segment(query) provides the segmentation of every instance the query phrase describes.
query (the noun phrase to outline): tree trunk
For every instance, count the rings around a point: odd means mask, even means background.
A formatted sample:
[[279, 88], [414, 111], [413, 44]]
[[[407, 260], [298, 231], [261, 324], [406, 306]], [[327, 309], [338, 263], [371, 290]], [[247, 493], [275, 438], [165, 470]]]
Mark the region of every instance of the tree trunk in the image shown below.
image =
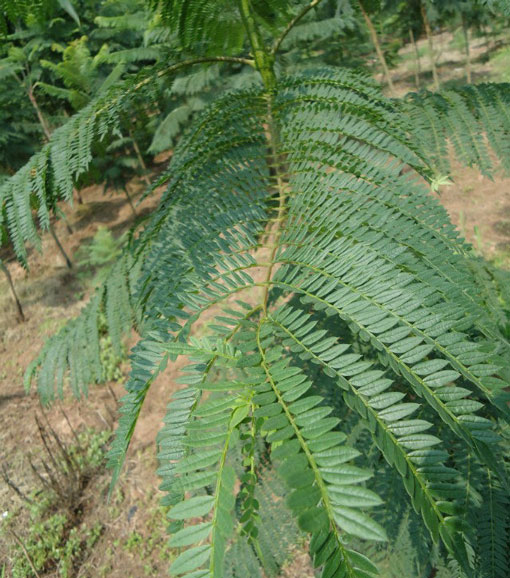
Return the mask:
[[428, 18], [425, 4], [423, 0], [421, 0], [420, 5], [421, 14], [428, 42], [429, 49], [430, 53], [430, 60], [432, 69], [433, 81], [434, 86], [435, 90], [439, 90], [439, 79], [437, 70], [436, 66], [433, 39], [430, 23]]
[[466, 62], [466, 78], [468, 83], [471, 84], [472, 80], [471, 67], [471, 57], [469, 41], [469, 30], [466, 22], [465, 15], [462, 11], [461, 14], [462, 28], [465, 42]]
[[414, 72], [416, 88], [419, 90], [420, 88], [420, 82], [421, 68], [420, 57], [418, 48], [414, 34], [412, 28], [409, 29], [410, 39], [413, 46], [415, 57], [415, 63]]
[[66, 266], [70, 269], [74, 268], [71, 260], [65, 251], [57, 236], [55, 231], [53, 227], [50, 225], [49, 227], [49, 231], [53, 238], [58, 248], [63, 256], [66, 263]]
[[69, 234], [73, 234], [75, 232], [74, 231], [64, 211], [60, 209], [57, 204], [57, 206], [55, 212], [55, 213], [58, 218], [63, 220], [66, 226], [66, 228]]
[[8, 269], [1, 259], [0, 262], [0, 268], [4, 273], [7, 279], [10, 291], [16, 306], [18, 320], [24, 322], [25, 318], [21, 303], [17, 295], [13, 281]]
[[367, 26], [369, 30], [370, 36], [378, 57], [381, 65], [383, 69], [384, 76], [390, 90], [393, 95], [395, 94], [395, 88], [393, 83], [391, 77], [387, 63], [380, 45], [376, 30], [368, 14], [364, 8], [362, 3], [360, 0], [359, 5]]

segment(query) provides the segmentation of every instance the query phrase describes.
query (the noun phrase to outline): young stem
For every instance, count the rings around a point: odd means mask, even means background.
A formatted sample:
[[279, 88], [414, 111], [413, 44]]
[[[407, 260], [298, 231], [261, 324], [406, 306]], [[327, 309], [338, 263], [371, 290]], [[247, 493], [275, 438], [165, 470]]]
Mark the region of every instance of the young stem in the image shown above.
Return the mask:
[[307, 13], [318, 5], [322, 0], [311, 0], [311, 2], [302, 9], [289, 23], [281, 34], [274, 43], [271, 53], [274, 55], [277, 53], [283, 41], [289, 33], [294, 27]]
[[273, 119], [271, 104], [271, 99], [268, 103], [269, 135], [269, 144], [270, 148], [269, 153], [270, 158], [275, 168], [275, 173], [274, 177], [278, 194], [278, 205], [277, 214], [270, 237], [271, 252], [268, 261], [267, 271], [263, 293], [262, 307], [265, 315], [267, 312], [267, 306], [269, 294], [271, 277], [273, 272], [275, 256], [278, 249], [279, 241], [282, 231], [281, 224], [284, 217], [286, 196], [286, 186], [282, 174], [282, 164], [277, 151], [279, 140], [279, 135]]
[[65, 251], [57, 236], [55, 231], [52, 225], [49, 226], [49, 231], [52, 236], [66, 263], [67, 268], [72, 269], [73, 265], [71, 260]]
[[371, 39], [382, 67], [385, 79], [390, 90], [393, 95], [395, 94], [395, 89], [384, 54], [381, 47], [374, 24], [373, 23], [364, 7], [362, 2], [360, 0], [359, 4], [362, 14], [364, 18], [371, 37]]
[[40, 578], [40, 574], [38, 573], [33, 561], [23, 541], [15, 532], [12, 528], [9, 528], [9, 531], [19, 546], [22, 550], [24, 555], [32, 570], [36, 578]]
[[27, 91], [28, 97], [32, 105], [35, 110], [40, 124], [42, 128], [44, 134], [47, 141], [49, 141], [51, 137], [51, 132], [45, 118], [44, 117], [40, 108], [33, 92], [33, 86], [29, 84]]
[[66, 226], [67, 230], [69, 234], [73, 234], [75, 232], [74, 231], [67, 217], [63, 211], [57, 206], [56, 211], [57, 216], [63, 220]]
[[439, 91], [439, 79], [435, 59], [435, 55], [433, 39], [430, 23], [428, 17], [426, 8], [424, 0], [420, 0], [420, 9], [423, 22], [427, 38], [430, 55], [430, 61], [432, 70], [433, 78], [434, 89]]
[[261, 75], [266, 91], [270, 93], [274, 92], [276, 85], [276, 76], [274, 70], [274, 57], [265, 47], [253, 14], [250, 0], [237, 0], [244, 26], [247, 33], [254, 57], [256, 67]]
[[285, 209], [285, 184], [281, 173], [282, 163], [278, 153], [279, 145], [279, 134], [273, 118], [272, 109], [272, 97], [276, 89], [277, 81], [274, 69], [274, 54], [269, 52], [265, 47], [254, 17], [250, 0], [238, 0], [238, 4], [244, 25], [251, 45], [256, 67], [260, 73], [268, 96], [268, 138], [270, 165], [274, 167], [275, 172], [274, 176], [278, 195], [278, 205], [277, 216], [274, 228], [271, 232], [272, 242], [272, 247], [268, 265], [262, 301], [262, 308], [266, 313], [271, 278], [273, 269], [273, 263], [277, 250], [279, 238], [281, 234], [281, 223]]
[[13, 480], [10, 479], [8, 471], [5, 465], [2, 463], [2, 477], [6, 485], [12, 489], [19, 497], [21, 499], [29, 504], [33, 506], [36, 503], [24, 493]]
[[17, 316], [20, 321], [25, 321], [25, 318], [21, 303], [17, 295], [13, 281], [9, 271], [6, 265], [0, 259], [0, 268], [3, 272], [7, 279], [10, 291], [16, 306], [17, 312]]

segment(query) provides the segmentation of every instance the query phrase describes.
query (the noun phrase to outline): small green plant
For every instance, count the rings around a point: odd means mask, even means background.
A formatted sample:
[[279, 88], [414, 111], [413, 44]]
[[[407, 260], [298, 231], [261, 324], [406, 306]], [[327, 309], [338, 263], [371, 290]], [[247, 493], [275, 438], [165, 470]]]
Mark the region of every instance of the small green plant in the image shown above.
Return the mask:
[[66, 514], [58, 513], [50, 516], [43, 520], [33, 519], [28, 536], [24, 540], [23, 545], [27, 552], [19, 544], [14, 551], [11, 573], [12, 578], [25, 578], [33, 575], [33, 568], [42, 573], [48, 570], [53, 570], [60, 578], [70, 578], [73, 574], [73, 568], [76, 560], [83, 556], [85, 551], [89, 551], [97, 542], [103, 529], [102, 523], [98, 522], [91, 527], [82, 526], [69, 529], [70, 521]]
[[80, 470], [87, 470], [91, 471], [96, 470], [103, 465], [108, 442], [109, 442], [113, 433], [109, 430], [96, 431], [90, 427], [85, 430], [78, 433], [78, 443], [69, 447], [69, 454]]
[[493, 259], [493, 263], [496, 268], [502, 268], [508, 270], [510, 269], [510, 243], [508, 246], [502, 249], [497, 250], [495, 255]]
[[[113, 345], [111, 337], [109, 335], [105, 335], [99, 340], [100, 348], [100, 359], [103, 371], [103, 375], [104, 381], [121, 381], [124, 376], [121, 366], [126, 358], [126, 354], [118, 355]], [[126, 352], [124, 348], [122, 352]]]
[[476, 244], [476, 250], [479, 255], [483, 255], [484, 254], [485, 246], [482, 234], [479, 227], [476, 224], [473, 229], [474, 231], [475, 240]]
[[105, 280], [110, 270], [112, 265], [122, 253], [122, 248], [126, 240], [125, 234], [116, 239], [108, 229], [104, 227], [99, 227], [90, 243], [82, 245], [75, 254], [75, 259], [77, 265], [95, 273], [94, 282], [97, 284]]

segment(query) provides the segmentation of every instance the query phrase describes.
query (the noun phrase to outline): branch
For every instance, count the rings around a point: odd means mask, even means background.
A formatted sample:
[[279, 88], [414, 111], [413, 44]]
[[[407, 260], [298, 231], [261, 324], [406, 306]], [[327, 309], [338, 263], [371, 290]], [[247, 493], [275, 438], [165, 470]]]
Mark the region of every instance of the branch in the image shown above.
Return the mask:
[[292, 29], [308, 12], [319, 4], [322, 0], [312, 0], [308, 5], [303, 8], [301, 12], [294, 17], [289, 23], [281, 35], [275, 42], [271, 51], [271, 54], [274, 56], [278, 51], [283, 41]]
[[[174, 72], [182, 68], [202, 63], [225, 62], [229, 62], [245, 64], [255, 67], [255, 63], [254, 60], [240, 57], [218, 56], [211, 57], [204, 57], [186, 60], [175, 64], [157, 73], [157, 77], [161, 77]], [[135, 90], [149, 82], [151, 78], [148, 78], [136, 85], [135, 86]]]
[[[194, 64], [221, 62], [229, 62], [245, 64], [255, 67], [255, 62], [250, 59], [238, 57], [220, 56], [214, 56], [210, 57], [204, 57], [186, 60], [172, 65], [156, 73], [156, 77], [160, 78], [186, 67], [196, 65]], [[131, 88], [127, 90], [127, 93], [134, 92], [154, 80], [154, 74], [147, 77], [136, 84]], [[109, 101], [107, 104], [93, 112], [87, 122], [91, 120], [92, 117], [96, 117], [110, 107], [113, 101]], [[126, 96], [124, 92], [122, 96]]]
[[[245, 64], [255, 67], [255, 62], [251, 59], [238, 57], [220, 56], [215, 56], [211, 57], [204, 57], [186, 60], [172, 65], [156, 73], [156, 77], [159, 78], [177, 71], [183, 68], [197, 64], [219, 62], [229, 62]], [[153, 74], [134, 85], [133, 87], [127, 90], [127, 93], [136, 91], [153, 81], [154, 76]], [[99, 115], [112, 105], [111, 101], [104, 106], [93, 112], [87, 122]]]

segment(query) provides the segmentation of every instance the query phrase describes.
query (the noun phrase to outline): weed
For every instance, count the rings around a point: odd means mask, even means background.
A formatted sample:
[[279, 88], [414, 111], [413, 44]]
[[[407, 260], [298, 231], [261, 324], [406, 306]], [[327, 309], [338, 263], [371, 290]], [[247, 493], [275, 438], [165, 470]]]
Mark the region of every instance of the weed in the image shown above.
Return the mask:
[[[90, 525], [79, 523], [82, 513], [77, 504], [81, 504], [83, 490], [94, 474], [102, 465], [111, 432], [107, 430], [99, 432], [90, 429], [77, 433], [73, 430], [75, 444], [65, 445], [49, 424], [45, 426], [37, 419], [40, 433], [46, 453], [41, 465], [31, 464], [43, 487], [33, 490], [27, 496], [17, 490], [26, 505], [2, 517], [0, 537], [10, 542], [10, 563], [8, 569], [12, 578], [19, 578], [53, 572], [56, 577], [68, 578], [74, 574], [76, 568], [98, 541], [105, 527], [100, 521]], [[23, 532], [17, 527], [24, 518], [28, 531]], [[16, 491], [16, 486], [4, 472], [4, 480]], [[2, 573], [7, 572], [5, 564]]]
[[126, 359], [125, 355], [120, 356], [116, 353], [112, 343], [111, 337], [109, 335], [105, 335], [100, 338], [100, 358], [103, 371], [104, 381], [120, 381], [124, 376], [121, 367], [122, 362]]
[[123, 548], [129, 552], [137, 555], [137, 557], [144, 558], [145, 545], [143, 536], [137, 531], [132, 531], [129, 535], [124, 544], [123, 543]]
[[44, 520], [32, 519], [32, 524], [28, 535], [23, 542], [24, 549], [20, 546], [15, 550], [12, 563], [11, 573], [13, 578], [25, 578], [31, 575], [34, 569], [40, 572], [45, 572], [51, 569], [55, 569], [59, 577], [68, 578], [73, 575], [73, 569], [77, 561], [96, 544], [103, 530], [102, 524], [98, 522], [91, 527], [83, 526], [79, 528], [73, 527], [69, 530], [70, 520], [64, 513], [58, 513], [52, 515]]
[[490, 63], [493, 73], [493, 79], [502, 82], [510, 82], [510, 47], [504, 47], [493, 54], [490, 58]]
[[76, 263], [82, 270], [80, 274], [82, 278], [88, 278], [93, 272], [93, 284], [97, 285], [105, 281], [113, 263], [117, 260], [122, 251], [122, 247], [126, 240], [126, 234], [121, 235], [117, 240], [108, 229], [104, 227], [99, 227], [91, 242], [87, 244], [83, 244], [75, 253], [75, 259]]
[[97, 470], [103, 463], [105, 455], [106, 446], [110, 439], [112, 434], [110, 430], [96, 431], [91, 428], [89, 428], [78, 434], [78, 439], [79, 445], [77, 444], [70, 447], [69, 452], [74, 461], [80, 470]]
[[495, 223], [493, 228], [498, 234], [510, 237], [510, 220], [503, 220]]
[[485, 248], [482, 234], [478, 226], [476, 224], [474, 227], [474, 233], [476, 244], [476, 249], [479, 255], [483, 255], [484, 254], [484, 250]]

